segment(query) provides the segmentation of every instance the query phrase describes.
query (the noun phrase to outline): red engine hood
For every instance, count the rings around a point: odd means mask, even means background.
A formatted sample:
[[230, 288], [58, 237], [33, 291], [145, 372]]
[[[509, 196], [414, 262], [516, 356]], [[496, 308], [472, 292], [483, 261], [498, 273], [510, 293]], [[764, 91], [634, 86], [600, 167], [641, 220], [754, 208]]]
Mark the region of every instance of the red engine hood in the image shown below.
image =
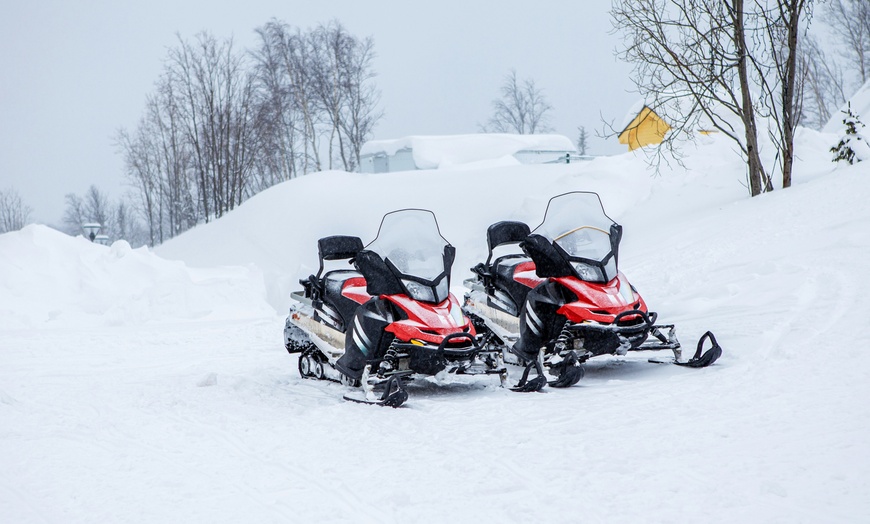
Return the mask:
[[[569, 321], [577, 323], [588, 320], [604, 323], [611, 323], [617, 314], [636, 309], [647, 313], [647, 307], [641, 296], [631, 290], [630, 284], [625, 276], [619, 272], [616, 278], [605, 284], [594, 283], [583, 281], [575, 277], [561, 277], [552, 279], [575, 294], [578, 299], [561, 307], [557, 312], [565, 316]], [[635, 317], [626, 317], [625, 320], [633, 320]], [[619, 291], [625, 286], [624, 293]]]
[[[384, 329], [395, 334], [397, 338], [406, 342], [412, 339], [417, 339], [439, 345], [445, 336], [456, 333], [469, 333], [472, 337], [476, 334], [470, 320], [462, 314], [458, 301], [451, 292], [448, 298], [439, 304], [432, 304], [416, 301], [404, 295], [384, 295], [380, 298], [388, 300], [396, 305], [407, 315], [407, 319], [394, 322]], [[451, 307], [456, 317], [451, 315]]]

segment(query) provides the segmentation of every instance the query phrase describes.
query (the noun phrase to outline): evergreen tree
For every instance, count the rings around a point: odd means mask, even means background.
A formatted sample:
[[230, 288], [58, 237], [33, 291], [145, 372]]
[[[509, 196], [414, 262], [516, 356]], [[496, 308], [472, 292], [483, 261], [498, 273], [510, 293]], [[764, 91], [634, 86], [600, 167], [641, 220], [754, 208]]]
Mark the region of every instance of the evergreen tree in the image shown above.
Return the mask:
[[588, 142], [588, 134], [584, 126], [579, 126], [578, 128], [579, 134], [577, 144], [579, 154], [584, 156], [587, 154]]
[[[851, 104], [849, 103], [846, 110], [841, 112], [845, 115], [843, 122], [846, 127], [845, 133], [838, 144], [829, 150], [834, 154], [833, 162], [847, 161], [850, 165], [865, 159], [862, 155], [856, 152], [855, 148], [863, 149], [867, 149], [867, 141], [858, 130], [867, 126], [860, 121], [860, 118], [851, 111]], [[864, 147], [858, 146], [862, 141]]]

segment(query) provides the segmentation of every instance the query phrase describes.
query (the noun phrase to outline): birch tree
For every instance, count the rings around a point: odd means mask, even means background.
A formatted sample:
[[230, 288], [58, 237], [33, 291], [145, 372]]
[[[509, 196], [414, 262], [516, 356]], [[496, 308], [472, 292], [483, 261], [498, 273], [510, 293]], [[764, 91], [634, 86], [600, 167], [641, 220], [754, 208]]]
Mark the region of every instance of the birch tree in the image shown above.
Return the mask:
[[24, 203], [20, 196], [14, 188], [8, 188], [4, 190], [0, 190], [0, 234], [18, 230], [24, 227], [28, 223], [32, 208]]
[[493, 113], [483, 130], [491, 132], [527, 134], [544, 133], [550, 130], [547, 124], [547, 116], [552, 107], [547, 101], [541, 89], [537, 87], [533, 79], [527, 79], [520, 81], [515, 70], [511, 70], [505, 78], [501, 87], [501, 98], [493, 100]]
[[800, 35], [805, 13], [811, 4], [810, 0], [751, 0], [747, 3], [743, 0], [614, 0], [612, 12], [615, 30], [623, 34], [624, 43], [619, 55], [634, 66], [633, 79], [639, 91], [673, 127], [663, 146], [672, 149], [678, 136], [690, 136], [702, 117], [737, 145], [747, 164], [747, 185], [752, 197], [773, 189], [773, 184], [760, 155], [759, 119], [772, 118], [775, 123], [771, 137], [777, 147], [784, 188], [790, 186], [793, 157], [793, 136], [800, 112], [801, 91], [797, 71]]

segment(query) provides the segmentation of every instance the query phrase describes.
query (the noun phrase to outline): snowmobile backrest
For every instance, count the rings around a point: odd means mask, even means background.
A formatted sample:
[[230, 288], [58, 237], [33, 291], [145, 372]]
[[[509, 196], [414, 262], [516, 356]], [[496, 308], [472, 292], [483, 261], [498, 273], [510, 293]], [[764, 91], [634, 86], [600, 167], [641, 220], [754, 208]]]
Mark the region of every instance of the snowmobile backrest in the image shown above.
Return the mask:
[[363, 244], [360, 238], [353, 236], [337, 235], [323, 238], [318, 241], [318, 249], [320, 258], [324, 260], [340, 260], [353, 258], [363, 248]]
[[318, 251], [320, 267], [317, 275], [318, 279], [322, 274], [324, 267], [324, 260], [332, 261], [337, 260], [352, 259], [364, 248], [361, 239], [354, 236], [336, 235], [334, 236], [326, 237], [318, 240]]
[[500, 221], [490, 226], [487, 230], [487, 240], [489, 251], [486, 266], [490, 265], [494, 249], [499, 246], [510, 243], [521, 243], [530, 233], [530, 229], [527, 224], [517, 221]]

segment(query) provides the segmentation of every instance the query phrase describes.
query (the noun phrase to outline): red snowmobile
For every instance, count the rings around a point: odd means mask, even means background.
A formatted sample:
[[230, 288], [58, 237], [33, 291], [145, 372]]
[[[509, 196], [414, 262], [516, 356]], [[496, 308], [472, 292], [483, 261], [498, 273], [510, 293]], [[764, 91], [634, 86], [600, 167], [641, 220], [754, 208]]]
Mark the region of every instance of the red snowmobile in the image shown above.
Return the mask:
[[[434, 214], [427, 210], [407, 209], [389, 213], [383, 217], [376, 239], [364, 248], [360, 238], [348, 236], [331, 236], [318, 240], [320, 266], [317, 274], [300, 281], [304, 290], [290, 294], [298, 304], [292, 307], [284, 328], [285, 346], [290, 353], [299, 353], [298, 367], [301, 377], [335, 381], [363, 390], [345, 395], [346, 400], [397, 407], [409, 398], [404, 384], [418, 375], [434, 375], [444, 372], [469, 375], [498, 374], [504, 383], [506, 371], [500, 350], [482, 348], [477, 344], [474, 326], [462, 312], [459, 302], [449, 291], [451, 270], [456, 250], [441, 236]], [[325, 269], [324, 262], [349, 261], [355, 269]]]
[[[548, 383], [554, 387], [568, 387], [577, 383], [584, 374], [581, 364], [592, 357], [609, 354], [625, 355], [629, 351], [672, 350], [675, 364], [691, 367], [707, 367], [718, 359], [722, 351], [712, 333], [708, 332], [699, 340], [694, 357], [687, 361], [681, 361], [681, 348], [673, 325], [656, 325], [657, 314], [650, 311], [637, 290], [618, 269], [618, 250], [623, 228], [606, 215], [598, 195], [591, 192], [572, 192], [554, 197], [549, 201], [543, 222], [533, 231], [523, 222], [503, 221], [489, 227], [487, 233], [489, 253], [486, 261], [470, 269], [476, 276], [464, 282], [470, 290], [466, 295], [464, 311], [474, 322], [481, 335], [481, 346], [503, 351], [505, 362], [525, 366], [521, 380], [513, 389], [517, 391], [539, 391], [546, 383], [543, 367], [556, 378]], [[701, 352], [707, 339], [712, 347]], [[522, 254], [510, 249], [511, 245], [520, 247]], [[493, 258], [496, 250], [507, 253]]]

